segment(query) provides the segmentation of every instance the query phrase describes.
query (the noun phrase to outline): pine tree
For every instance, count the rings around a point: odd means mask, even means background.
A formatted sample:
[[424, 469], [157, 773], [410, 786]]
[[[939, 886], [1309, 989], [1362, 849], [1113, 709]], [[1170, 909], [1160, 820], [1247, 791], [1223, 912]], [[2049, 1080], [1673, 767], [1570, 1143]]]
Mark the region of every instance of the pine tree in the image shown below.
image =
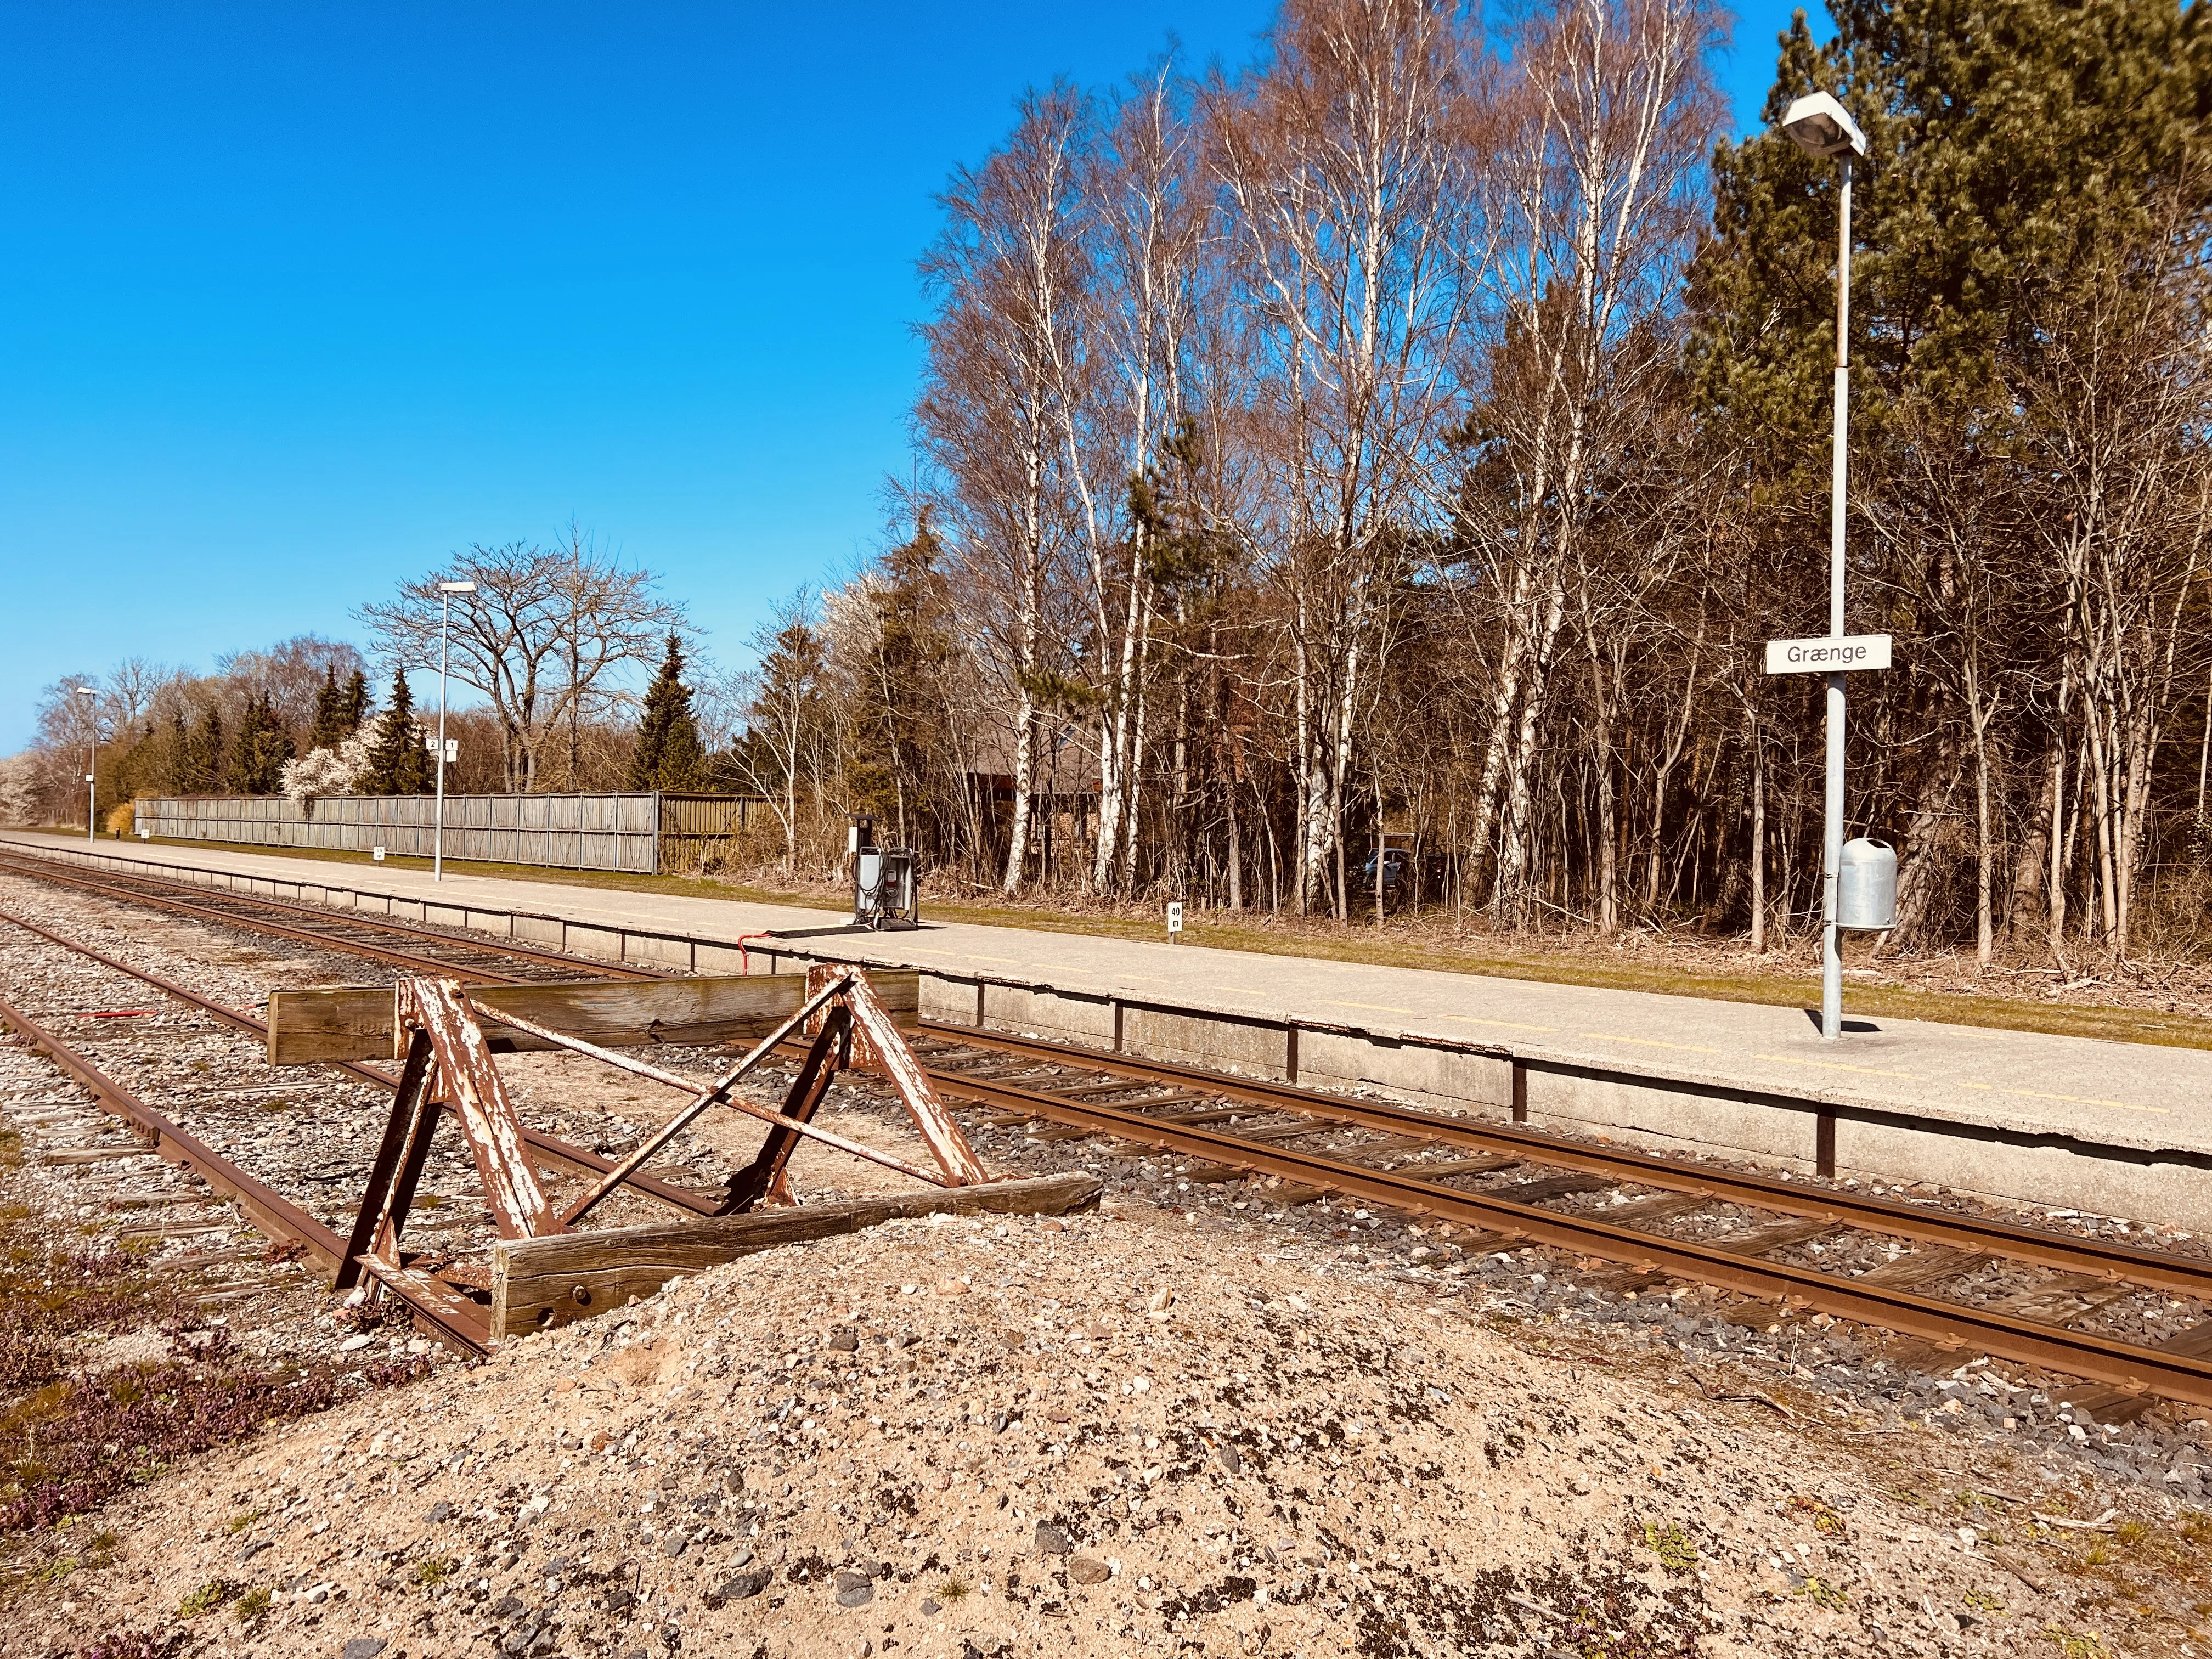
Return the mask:
[[204, 787], [197, 781], [192, 737], [181, 708], [173, 709], [166, 747], [166, 782], [169, 792], [179, 795], [197, 793]]
[[294, 757], [294, 744], [276, 715], [272, 701], [264, 694], [249, 694], [235, 748], [232, 781], [238, 792], [250, 795], [271, 795], [281, 788], [283, 763]]
[[703, 778], [703, 755], [691, 704], [691, 691], [681, 681], [684, 660], [678, 635], [669, 635], [663, 664], [648, 690], [630, 770], [629, 787], [672, 793], [698, 789]]
[[184, 793], [214, 793], [222, 791], [227, 771], [226, 735], [220, 707], [211, 703], [186, 744]]
[[368, 769], [356, 787], [362, 795], [419, 795], [431, 793], [435, 786], [432, 757], [424, 748], [422, 733], [414, 717], [411, 691], [403, 673], [395, 673], [391, 706], [380, 720], [378, 733], [369, 752]]
[[368, 714], [368, 697], [365, 676], [362, 670], [356, 669], [352, 672], [341, 699], [342, 717], [344, 722], [344, 735], [349, 736], [360, 729]]
[[308, 742], [309, 750], [334, 749], [354, 729], [346, 720], [346, 693], [341, 691], [335, 677], [335, 664], [326, 665], [325, 683], [318, 692]]
[[2199, 211], [2206, 205], [2205, 118], [2212, 105], [2212, 13], [2160, 0], [1830, 0], [1838, 33], [1825, 48], [1815, 45], [1801, 11], [1784, 36], [1760, 133], [1716, 154], [1714, 231], [1691, 281], [1700, 392], [1759, 469], [1825, 479], [1832, 356], [1838, 167], [1805, 155], [1776, 125], [1792, 99], [1818, 88], [1835, 93], [1866, 131], [1869, 154], [1854, 169], [1852, 411], [1854, 445], [1877, 443], [1892, 406], [1905, 397], [1996, 443], [2016, 414], [2005, 384], [2041, 344], [2035, 313], [2081, 285], [2107, 249], [2137, 241], [2166, 191], [2181, 190]]

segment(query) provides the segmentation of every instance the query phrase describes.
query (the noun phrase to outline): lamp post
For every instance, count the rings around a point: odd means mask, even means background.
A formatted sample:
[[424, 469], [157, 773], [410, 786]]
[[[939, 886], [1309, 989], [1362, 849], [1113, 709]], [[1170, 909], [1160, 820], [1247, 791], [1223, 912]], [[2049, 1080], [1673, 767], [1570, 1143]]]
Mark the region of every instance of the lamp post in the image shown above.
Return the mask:
[[[86, 776], [88, 789], [88, 843], [96, 843], [96, 761], [97, 713], [94, 705], [82, 705], [86, 712], [88, 729], [88, 769]], [[73, 688], [76, 695], [89, 699], [96, 698], [98, 693], [94, 688], [82, 685]]]
[[471, 581], [438, 583], [441, 597], [441, 678], [439, 721], [436, 750], [436, 798], [434, 834], [434, 880], [442, 881], [442, 848], [443, 808], [447, 747], [446, 734], [449, 647], [450, 610], [453, 595], [474, 595], [477, 587]]
[[[1782, 130], [1810, 155], [1839, 159], [1840, 176], [1832, 479], [1829, 636], [1840, 639], [1844, 634], [1844, 580], [1851, 198], [1854, 157], [1866, 154], [1866, 137], [1835, 97], [1823, 91], [1795, 100], [1783, 116]], [[1844, 677], [1840, 672], [1826, 674], [1825, 796], [1822, 907], [1824, 921], [1821, 1036], [1832, 1042], [1841, 1035], [1842, 992], [1838, 903], [1843, 846], [1844, 744], [1846, 717]]]

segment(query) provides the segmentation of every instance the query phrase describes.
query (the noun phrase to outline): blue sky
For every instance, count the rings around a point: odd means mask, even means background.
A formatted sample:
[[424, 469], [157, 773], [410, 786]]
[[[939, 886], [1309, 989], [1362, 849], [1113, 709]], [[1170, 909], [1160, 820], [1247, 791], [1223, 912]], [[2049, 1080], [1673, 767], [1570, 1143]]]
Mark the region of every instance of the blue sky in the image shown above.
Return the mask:
[[[550, 538], [573, 517], [605, 545], [663, 573], [726, 660], [778, 596], [848, 570], [880, 538], [882, 480], [904, 468], [903, 416], [916, 377], [915, 258], [935, 230], [934, 191], [1002, 133], [1019, 89], [1061, 74], [1095, 86], [1120, 79], [1179, 37], [1186, 60], [1244, 60], [1273, 9], [1260, 0], [1124, 0], [1116, 5], [939, 3], [829, 7], [417, 3], [5, 4], [0, 15], [0, 754], [26, 742], [40, 686], [137, 653], [206, 670], [215, 654], [307, 631], [351, 638], [350, 609], [469, 543]], [[1727, 76], [1740, 124], [1756, 120], [1789, 6], [1747, 9]]]

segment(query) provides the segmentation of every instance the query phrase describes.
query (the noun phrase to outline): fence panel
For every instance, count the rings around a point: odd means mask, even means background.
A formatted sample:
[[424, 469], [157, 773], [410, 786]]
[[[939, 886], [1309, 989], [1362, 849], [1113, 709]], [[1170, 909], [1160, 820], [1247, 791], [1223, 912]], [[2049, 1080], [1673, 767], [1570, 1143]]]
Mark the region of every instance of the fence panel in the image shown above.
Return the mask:
[[[732, 846], [747, 830], [757, 809], [765, 810], [767, 803], [763, 798], [665, 793], [659, 798], [659, 851], [663, 870], [689, 870], [711, 866], [708, 860], [726, 858]], [[623, 798], [626, 813], [635, 798]]]
[[[659, 797], [649, 793], [613, 795], [447, 796], [444, 848], [455, 860], [657, 874], [660, 869]], [[434, 849], [436, 802], [434, 797], [328, 797], [307, 804], [283, 797], [143, 797], [136, 804], [137, 830], [164, 839], [364, 852], [381, 844], [391, 854], [428, 858]]]

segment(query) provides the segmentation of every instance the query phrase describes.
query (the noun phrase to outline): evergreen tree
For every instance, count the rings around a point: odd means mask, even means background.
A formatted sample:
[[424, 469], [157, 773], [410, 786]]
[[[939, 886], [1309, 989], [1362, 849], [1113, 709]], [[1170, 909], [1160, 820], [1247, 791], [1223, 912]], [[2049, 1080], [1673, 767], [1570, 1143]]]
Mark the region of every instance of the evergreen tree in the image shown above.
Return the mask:
[[334, 748], [355, 728], [346, 721], [346, 693], [341, 690], [336, 680], [334, 664], [326, 665], [325, 683], [318, 692], [308, 742], [309, 750]]
[[700, 788], [703, 773], [703, 755], [691, 704], [691, 691], [681, 680], [684, 660], [678, 635], [668, 635], [665, 659], [647, 692], [630, 771], [629, 786], [632, 789], [681, 792]]
[[264, 694], [249, 694], [236, 744], [232, 781], [238, 792], [251, 795], [272, 795], [281, 788], [283, 763], [294, 757], [294, 744], [276, 714], [271, 699]]
[[1816, 88], [1835, 93], [1866, 131], [1869, 152], [1855, 167], [1852, 376], [1853, 442], [1876, 443], [1898, 399], [1911, 399], [1992, 444], [2002, 442], [2018, 412], [2006, 386], [2046, 342], [2039, 319], [2091, 280], [2109, 249], [2137, 244], [2166, 198], [2179, 191], [2195, 212], [2208, 206], [2205, 120], [2212, 107], [2212, 12], [2163, 0], [1830, 0], [1838, 33], [1826, 47], [1815, 46], [1802, 10], [1784, 36], [1760, 133], [1716, 153], [1714, 233], [1692, 277], [1700, 390], [1756, 465], [1825, 479], [1832, 359], [1838, 164], [1807, 156], [1776, 126], [1790, 100]]
[[368, 769], [356, 786], [362, 795], [419, 795], [431, 793], [435, 787], [433, 758], [424, 748], [422, 733], [414, 717], [411, 691], [403, 673], [395, 673], [391, 706], [380, 720], [377, 736], [369, 751]]
[[360, 729], [368, 714], [368, 697], [365, 676], [362, 671], [356, 669], [352, 672], [341, 699], [342, 715], [344, 724], [344, 735], [349, 736]]
[[227, 774], [226, 734], [220, 706], [210, 703], [185, 746], [184, 793], [214, 793], [222, 791]]
[[170, 793], [188, 794], [201, 792], [206, 787], [198, 780], [193, 735], [187, 725], [181, 706], [173, 709], [167, 744], [166, 782]]

